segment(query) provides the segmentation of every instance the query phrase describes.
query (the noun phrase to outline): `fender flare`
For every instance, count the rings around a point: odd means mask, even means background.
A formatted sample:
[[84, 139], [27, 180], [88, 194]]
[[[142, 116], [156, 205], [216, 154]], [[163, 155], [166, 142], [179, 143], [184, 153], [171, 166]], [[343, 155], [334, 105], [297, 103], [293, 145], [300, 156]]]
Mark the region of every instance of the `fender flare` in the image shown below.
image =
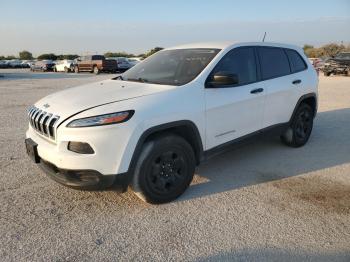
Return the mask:
[[179, 127], [185, 127], [190, 128], [194, 136], [196, 148], [194, 149], [196, 156], [197, 163], [199, 163], [202, 157], [203, 153], [203, 146], [201, 137], [198, 129], [194, 122], [187, 120], [178, 120], [180, 121], [175, 121], [155, 126], [145, 130], [139, 138], [132, 156], [127, 173], [129, 174], [129, 177], [132, 177], [134, 168], [135, 168], [137, 161], [142, 149], [143, 145], [147, 138], [151, 135], [162, 131], [166, 131], [167, 129]]
[[295, 115], [298, 108], [303, 101], [308, 98], [314, 98], [316, 102], [314, 116], [315, 117], [317, 112], [318, 104], [317, 97], [316, 93], [312, 92], [313, 93], [304, 94], [304, 95], [300, 97], [295, 106], [293, 112], [289, 121], [290, 124]]

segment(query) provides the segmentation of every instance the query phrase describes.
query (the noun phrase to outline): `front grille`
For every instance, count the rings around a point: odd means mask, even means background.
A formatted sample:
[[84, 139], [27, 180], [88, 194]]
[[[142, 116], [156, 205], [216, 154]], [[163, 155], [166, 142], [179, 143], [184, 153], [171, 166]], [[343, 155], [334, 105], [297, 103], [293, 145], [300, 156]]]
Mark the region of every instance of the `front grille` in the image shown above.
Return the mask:
[[28, 112], [29, 122], [33, 129], [34, 129], [39, 133], [47, 137], [52, 140], [55, 140], [55, 129], [59, 119], [59, 116], [48, 113], [34, 106], [33, 106], [28, 109]]

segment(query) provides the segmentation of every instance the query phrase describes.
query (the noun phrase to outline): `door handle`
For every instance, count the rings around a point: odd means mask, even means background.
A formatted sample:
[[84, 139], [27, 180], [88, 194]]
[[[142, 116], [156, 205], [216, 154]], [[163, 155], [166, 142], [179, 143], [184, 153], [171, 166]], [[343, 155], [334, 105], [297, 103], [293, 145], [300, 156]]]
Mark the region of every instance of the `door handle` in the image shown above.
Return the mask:
[[295, 80], [291, 83], [295, 85], [302, 83], [300, 82], [303, 82], [299, 79]]
[[256, 88], [258, 89], [254, 89], [250, 91], [251, 94], [255, 94], [263, 92], [265, 90], [262, 88]]

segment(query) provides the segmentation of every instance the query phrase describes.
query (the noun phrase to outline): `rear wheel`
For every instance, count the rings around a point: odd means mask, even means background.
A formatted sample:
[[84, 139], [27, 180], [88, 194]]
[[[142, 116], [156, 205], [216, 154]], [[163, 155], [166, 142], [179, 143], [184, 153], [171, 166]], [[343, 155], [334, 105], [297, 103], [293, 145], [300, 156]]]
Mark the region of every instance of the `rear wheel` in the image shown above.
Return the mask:
[[297, 111], [293, 118], [289, 127], [281, 137], [281, 140], [287, 145], [293, 147], [300, 147], [306, 144], [311, 134], [313, 126], [314, 111], [308, 104], [302, 103], [297, 110]]
[[132, 184], [132, 188], [136, 195], [144, 201], [147, 202], [156, 204], [169, 202], [180, 196], [187, 188], [191, 182], [195, 171], [195, 157], [192, 147], [182, 138], [175, 135], [169, 134], [160, 136], [145, 143], [136, 165], [135, 171]]

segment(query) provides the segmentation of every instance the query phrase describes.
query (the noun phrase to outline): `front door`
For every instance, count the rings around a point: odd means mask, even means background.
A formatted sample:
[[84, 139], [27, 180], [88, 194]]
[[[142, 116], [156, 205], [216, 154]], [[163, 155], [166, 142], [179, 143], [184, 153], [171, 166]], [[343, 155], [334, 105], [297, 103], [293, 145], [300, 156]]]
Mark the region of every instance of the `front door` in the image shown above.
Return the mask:
[[223, 72], [233, 74], [238, 77], [238, 83], [231, 86], [208, 88], [205, 89], [206, 110], [206, 150], [225, 143], [235, 139], [254, 132], [261, 129], [262, 125], [262, 120], [264, 109], [265, 90], [262, 82], [258, 82], [258, 76], [255, 47], [240, 47], [232, 50], [221, 59], [208, 78], [209, 81], [215, 73]]

